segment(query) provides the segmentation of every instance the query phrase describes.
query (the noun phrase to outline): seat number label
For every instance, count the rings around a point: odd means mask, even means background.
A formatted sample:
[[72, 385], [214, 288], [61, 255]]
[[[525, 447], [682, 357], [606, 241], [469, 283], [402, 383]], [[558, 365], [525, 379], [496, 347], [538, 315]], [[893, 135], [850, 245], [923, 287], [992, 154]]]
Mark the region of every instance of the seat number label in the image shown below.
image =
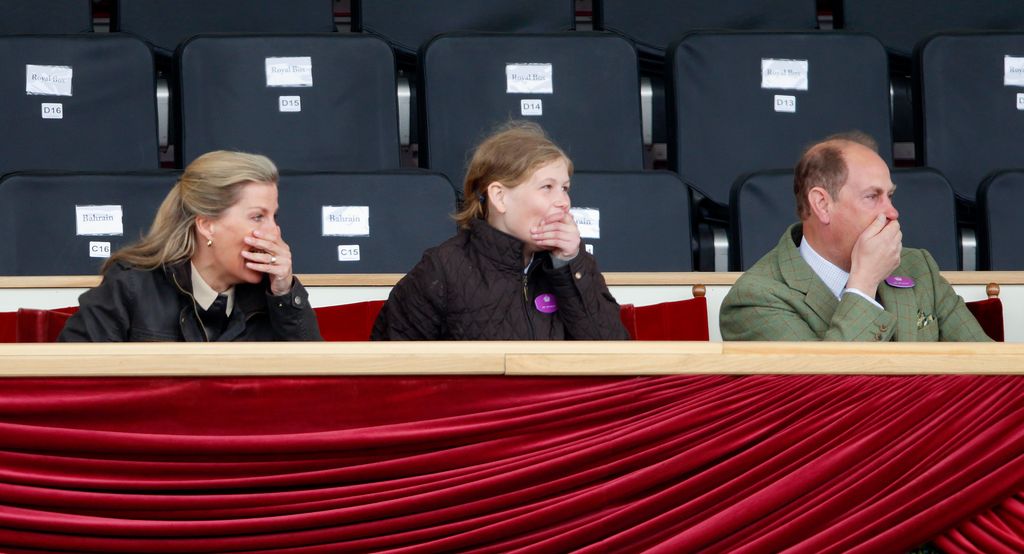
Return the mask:
[[301, 96], [280, 96], [278, 106], [280, 112], [301, 112]]

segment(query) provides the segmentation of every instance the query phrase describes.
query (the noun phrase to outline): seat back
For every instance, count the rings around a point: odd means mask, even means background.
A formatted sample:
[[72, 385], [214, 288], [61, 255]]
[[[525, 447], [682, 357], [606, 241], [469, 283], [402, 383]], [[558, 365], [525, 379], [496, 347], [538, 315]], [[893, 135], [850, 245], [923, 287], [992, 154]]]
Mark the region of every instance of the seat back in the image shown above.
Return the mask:
[[701, 0], [593, 0], [594, 30], [610, 31], [632, 40], [641, 55], [654, 58], [664, 58], [667, 46], [682, 37], [686, 32], [703, 29], [762, 30], [809, 30], [817, 28], [817, 9], [815, 0], [769, 0], [758, 2], [717, 2], [711, 3]]
[[352, 30], [377, 36], [388, 42], [402, 58], [408, 60], [415, 56], [420, 47], [437, 34], [458, 31], [527, 33], [540, 33], [570, 31], [575, 29], [575, 3], [571, 0], [520, 0], [516, 2], [482, 2], [478, 0], [432, 0], [428, 2], [410, 2], [403, 0], [352, 0]]
[[704, 296], [690, 299], [637, 307], [631, 304], [625, 304], [620, 307], [620, 318], [633, 340], [670, 341], [709, 341], [707, 301]]
[[111, 19], [111, 30], [135, 35], [149, 43], [157, 55], [170, 58], [177, 46], [192, 36], [205, 33], [327, 33], [335, 31], [332, 0], [175, 0], [171, 2], [160, 0], [116, 0]]
[[0, 275], [95, 275], [111, 252], [140, 238], [150, 226], [159, 206], [177, 179], [178, 172], [163, 171], [142, 173], [98, 174], [21, 173], [9, 175], [0, 181], [0, 230], [5, 238], [0, 245]]
[[455, 210], [455, 194], [449, 182], [439, 174], [416, 170], [360, 174], [308, 173], [284, 173], [280, 181], [278, 222], [291, 249], [295, 271], [299, 273], [405, 273], [413, 267], [426, 249], [437, 245], [456, 233], [456, 227], [450, 216]]
[[793, 172], [788, 170], [775, 170], [748, 174], [737, 179], [730, 192], [729, 211], [730, 215], [729, 238], [729, 270], [734, 271], [746, 271], [764, 255], [775, 247], [786, 228], [797, 220], [793, 187]]
[[12, 343], [17, 342], [17, 336], [18, 316], [17, 312], [0, 312], [0, 343]]
[[892, 154], [889, 89], [885, 51], [877, 40], [867, 35], [837, 33], [697, 32], [687, 35], [670, 49], [668, 93], [669, 119], [669, 164], [686, 182], [720, 205], [727, 204], [732, 184], [740, 174], [793, 167], [804, 147], [830, 134], [860, 129], [878, 141], [880, 154], [891, 166]]
[[619, 37], [595, 33], [571, 33], [540, 35], [513, 35], [456, 33], [439, 36], [427, 44], [421, 56], [419, 96], [420, 165], [444, 173], [461, 190], [466, 165], [474, 147], [498, 125], [511, 119], [527, 119], [539, 123], [573, 160], [577, 170], [642, 171], [643, 155], [639, 86], [636, 55], [629, 43]]
[[688, 187], [674, 174], [666, 171], [644, 172], [576, 172], [571, 179], [572, 210], [580, 230], [584, 246], [595, 255], [602, 271], [618, 272], [693, 271]]
[[[750, 174], [736, 180], [730, 194], [730, 271], [745, 271], [776, 245], [785, 229], [797, 219], [794, 194], [794, 176], [792, 171], [775, 170]], [[954, 197], [951, 187], [940, 173], [930, 168], [894, 169], [891, 174], [897, 190], [893, 201], [899, 212], [904, 246], [929, 250], [942, 270], [955, 271], [962, 267]]]
[[283, 170], [310, 171], [368, 171], [399, 168], [399, 146], [395, 72], [392, 52], [383, 41], [373, 37], [349, 34], [293, 36], [200, 36], [187, 41], [177, 54], [180, 67], [180, 116], [178, 121], [182, 167], [204, 153], [217, 149], [239, 150], [267, 155]]
[[92, 32], [92, 0], [0, 0], [0, 31], [0, 35], [27, 34], [67, 34]]
[[5, 106], [0, 112], [0, 174], [30, 170], [117, 171], [150, 170], [159, 168], [156, 96], [151, 54], [143, 43], [130, 37], [111, 34], [83, 34], [56, 36], [0, 36], [0, 72], [10, 77], [0, 80], [0, 101]]
[[384, 303], [383, 299], [349, 304], [314, 308], [317, 318], [321, 335], [325, 341], [368, 341], [378, 314]]
[[893, 201], [900, 214], [899, 219], [905, 247], [923, 248], [929, 251], [943, 271], [957, 271], [962, 269], [962, 252], [960, 246], [960, 237], [956, 216], [955, 196], [949, 183], [941, 173], [931, 168], [908, 168], [892, 170], [892, 179], [897, 188]]
[[1021, 115], [1024, 104], [1024, 62], [1024, 33], [974, 33], [937, 35], [923, 43], [918, 49], [917, 56], [920, 139], [918, 147], [919, 164], [935, 168], [945, 175], [957, 195], [969, 201], [975, 201], [977, 188], [986, 176], [996, 170], [1017, 168], [1021, 166], [1021, 152], [1024, 147], [1024, 119]]
[[1020, 208], [1024, 203], [1024, 170], [1008, 170], [995, 173], [985, 180], [979, 189], [978, 198], [978, 206], [980, 214], [978, 232], [978, 267], [983, 270], [1008, 270], [1017, 271], [1024, 270], [1024, 251], [1021, 247], [1021, 237], [1024, 237], [1024, 222], [1020, 214]]
[[42, 309], [20, 308], [17, 313], [17, 323], [16, 342], [22, 343], [33, 342], [56, 342], [68, 319], [78, 311], [78, 306], [57, 309]]
[[869, 33], [881, 40], [885, 47], [898, 56], [909, 57], [918, 43], [930, 35], [942, 32], [972, 30], [1003, 30], [1024, 29], [1024, 13], [1018, 3], [1001, 0], [937, 1], [925, 0], [842, 0], [836, 14], [837, 26], [850, 31]]
[[984, 300], [966, 302], [966, 305], [987, 335], [993, 340], [999, 342], [1004, 342], [1004, 332], [1003, 309], [1002, 303], [1000, 298], [989, 298]]

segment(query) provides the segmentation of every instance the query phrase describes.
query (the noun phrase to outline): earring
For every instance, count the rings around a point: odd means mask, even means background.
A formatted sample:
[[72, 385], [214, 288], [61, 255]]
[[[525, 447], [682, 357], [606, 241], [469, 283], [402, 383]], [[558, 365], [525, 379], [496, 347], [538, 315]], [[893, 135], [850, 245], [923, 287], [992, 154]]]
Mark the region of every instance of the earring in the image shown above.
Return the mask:
[[212, 247], [213, 243], [212, 239], [208, 239], [206, 243], [207, 248], [208, 247]]

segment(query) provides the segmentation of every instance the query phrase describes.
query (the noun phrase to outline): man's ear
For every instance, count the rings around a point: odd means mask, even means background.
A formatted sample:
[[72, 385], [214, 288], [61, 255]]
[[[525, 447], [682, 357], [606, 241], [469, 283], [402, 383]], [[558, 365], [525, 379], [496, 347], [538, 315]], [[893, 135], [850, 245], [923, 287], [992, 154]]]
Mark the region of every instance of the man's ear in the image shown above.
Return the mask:
[[809, 206], [813, 217], [817, 218], [821, 224], [826, 225], [830, 224], [833, 201], [830, 194], [822, 187], [813, 187], [807, 192]]
[[213, 220], [204, 216], [197, 216], [195, 222], [196, 229], [197, 233], [207, 241], [213, 240], [215, 227]]
[[495, 181], [489, 184], [486, 189], [487, 200], [490, 209], [492, 209], [497, 213], [503, 214], [506, 212], [505, 197], [507, 190], [500, 182]]

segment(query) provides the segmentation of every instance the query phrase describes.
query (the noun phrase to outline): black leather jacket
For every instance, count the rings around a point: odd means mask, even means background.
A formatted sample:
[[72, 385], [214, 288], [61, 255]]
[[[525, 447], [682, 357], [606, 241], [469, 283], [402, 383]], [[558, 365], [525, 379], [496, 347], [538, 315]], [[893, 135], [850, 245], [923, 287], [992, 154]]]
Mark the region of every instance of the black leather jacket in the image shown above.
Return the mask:
[[[69, 320], [59, 337], [60, 341], [114, 342], [135, 341], [171, 341], [204, 342], [209, 340], [198, 316], [198, 307], [192, 294], [190, 265], [187, 261], [153, 270], [143, 270], [118, 263], [108, 269], [100, 285], [82, 294], [79, 299], [80, 310]], [[243, 341], [322, 340], [315, 315], [308, 301], [308, 294], [296, 278], [291, 291], [283, 296], [271, 296], [266, 279], [260, 284], [240, 284], [235, 286], [235, 303], [227, 327], [216, 341]]]

